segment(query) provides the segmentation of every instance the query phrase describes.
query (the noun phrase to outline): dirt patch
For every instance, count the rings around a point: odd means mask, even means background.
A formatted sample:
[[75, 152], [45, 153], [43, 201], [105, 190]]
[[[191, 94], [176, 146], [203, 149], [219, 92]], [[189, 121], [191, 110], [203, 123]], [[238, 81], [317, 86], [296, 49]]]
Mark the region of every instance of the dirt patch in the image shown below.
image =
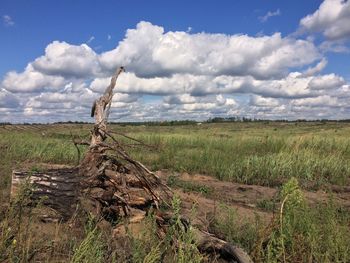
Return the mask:
[[[195, 206], [197, 215], [198, 224], [206, 226], [209, 214], [215, 214], [219, 205], [224, 204], [231, 208], [235, 209], [243, 220], [253, 220], [258, 215], [264, 222], [269, 222], [279, 205], [277, 201], [279, 190], [278, 188], [274, 188], [255, 185], [248, 185], [231, 182], [221, 181], [213, 177], [197, 174], [192, 175], [187, 173], [173, 173], [166, 171], [158, 171], [157, 175], [167, 182], [171, 176], [182, 182], [182, 186], [190, 185], [195, 185], [196, 187], [175, 187], [174, 192], [178, 194], [182, 200], [185, 213], [190, 214], [193, 206]], [[315, 192], [307, 191], [303, 191], [305, 198], [310, 205], [315, 205], [319, 203], [326, 202], [332, 196], [333, 200], [345, 209], [350, 209], [350, 192], [343, 189], [338, 190], [340, 191], [330, 193], [324, 190], [319, 190]], [[209, 189], [210, 191], [203, 193], [197, 189]], [[191, 189], [194, 188], [195, 191], [186, 191], [187, 188]]]

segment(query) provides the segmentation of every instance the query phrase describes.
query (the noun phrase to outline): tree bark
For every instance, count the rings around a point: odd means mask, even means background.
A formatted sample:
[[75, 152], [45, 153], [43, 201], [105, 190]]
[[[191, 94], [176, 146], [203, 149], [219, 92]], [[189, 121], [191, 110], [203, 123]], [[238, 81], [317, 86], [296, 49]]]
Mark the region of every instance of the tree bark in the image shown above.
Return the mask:
[[42, 204], [51, 208], [58, 212], [53, 220], [66, 220], [70, 218], [76, 210], [76, 206], [78, 201], [79, 187], [82, 178], [78, 174], [78, 168], [64, 168], [62, 169], [50, 169], [44, 172], [13, 171], [12, 175], [11, 194], [11, 198], [15, 197], [19, 192], [24, 183], [29, 183], [31, 190], [31, 199], [34, 203], [41, 202]]
[[[158, 211], [160, 201], [167, 205], [166, 198], [170, 198], [169, 189], [159, 178], [142, 164], [130, 157], [120, 144], [107, 130], [107, 122], [113, 96], [113, 91], [118, 77], [125, 69], [121, 66], [113, 76], [104, 94], [94, 102], [90, 115], [96, 119], [91, 135], [91, 141], [88, 149], [78, 168], [68, 169], [52, 169], [45, 172], [24, 172], [14, 171], [12, 177], [12, 184], [11, 195], [15, 195], [21, 182], [28, 180], [33, 186], [32, 200], [39, 201], [44, 195], [43, 204], [57, 211], [62, 215], [62, 219], [67, 219], [72, 216], [78, 203], [84, 211], [113, 224], [123, 218], [128, 218], [130, 223], [139, 223], [145, 216], [148, 210], [153, 207]], [[199, 250], [205, 253], [217, 254], [229, 262], [248, 263], [252, 262], [243, 250], [196, 228], [195, 235]], [[173, 216], [160, 213], [157, 217], [160, 232], [166, 232]], [[107, 137], [111, 139], [111, 143], [106, 142]]]
[[91, 142], [90, 147], [95, 147], [106, 139], [107, 123], [110, 108], [113, 96], [113, 91], [117, 80], [120, 73], [124, 72], [124, 67], [120, 67], [111, 79], [110, 85], [106, 89], [104, 94], [99, 99], [94, 102], [91, 113], [91, 117], [95, 117], [95, 125], [92, 134]]

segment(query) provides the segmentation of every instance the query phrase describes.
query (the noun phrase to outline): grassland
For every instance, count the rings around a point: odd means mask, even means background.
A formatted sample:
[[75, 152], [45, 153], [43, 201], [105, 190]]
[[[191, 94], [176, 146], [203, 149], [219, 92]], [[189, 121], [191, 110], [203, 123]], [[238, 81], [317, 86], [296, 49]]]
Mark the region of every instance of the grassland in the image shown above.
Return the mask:
[[[276, 223], [277, 228], [272, 227], [267, 231], [267, 226], [261, 223], [242, 225], [234, 223], [238, 216], [233, 216], [235, 212], [226, 209], [213, 220], [213, 228], [217, 231], [225, 234], [228, 239], [239, 243], [251, 252], [256, 262], [283, 262], [283, 258], [288, 262], [350, 262], [350, 223], [347, 209], [331, 202], [310, 207], [298, 195], [299, 187], [290, 185], [296, 177], [301, 189], [313, 190], [322, 189], [326, 190], [333, 186], [348, 186], [350, 181], [350, 124], [333, 122], [327, 123], [289, 123], [229, 123], [175, 126], [148, 126], [112, 125], [111, 129], [141, 140], [156, 148], [130, 147], [129, 152], [136, 158], [154, 170], [166, 170], [170, 173], [177, 172], [199, 173], [211, 176], [223, 181], [280, 188], [282, 186], [292, 189], [291, 193], [279, 196], [275, 202], [282, 202], [285, 196], [292, 196], [294, 201], [286, 204], [285, 221]], [[77, 163], [77, 151], [72, 142], [72, 135], [88, 139], [90, 126], [81, 124], [65, 125], [38, 125], [28, 126], [16, 125], [0, 126], [0, 202], [7, 205], [9, 199], [10, 177], [11, 170], [16, 167], [40, 166], [41, 163], [72, 164]], [[203, 186], [198, 186], [193, 183], [185, 183], [173, 178], [169, 182], [177, 187], [204, 195], [209, 198], [213, 189]], [[91, 232], [96, 231], [93, 227], [86, 237], [98, 239], [99, 251], [103, 250], [100, 234], [91, 236]], [[272, 210], [271, 200], [261, 202], [258, 206]], [[68, 257], [75, 259], [79, 256], [71, 252]], [[125, 143], [131, 143], [127, 139], [119, 137]], [[103, 261], [102, 251], [97, 257]], [[69, 247], [74, 251], [74, 244]], [[296, 251], [302, 251], [299, 255]]]
[[[175, 171], [185, 171], [191, 173], [200, 173], [214, 176], [222, 180], [270, 186], [279, 185], [292, 177], [299, 178], [303, 186], [312, 185], [317, 186], [328, 184], [346, 185], [349, 179], [350, 169], [349, 161], [350, 155], [350, 125], [339, 123], [270, 123], [229, 123], [227, 124], [212, 124], [177, 126], [112, 126], [113, 130], [121, 132], [142, 140], [149, 144], [157, 146], [158, 150], [149, 150], [142, 148], [130, 151], [138, 159], [150, 166], [153, 170], [168, 169]], [[87, 138], [89, 133], [89, 125], [55, 125], [39, 127], [23, 126], [19, 129], [8, 125], [6, 130], [0, 127], [1, 134], [0, 145], [2, 152], [2, 163], [7, 165], [12, 162], [47, 162], [72, 164], [76, 161], [77, 155], [75, 148], [71, 141], [71, 134]]]

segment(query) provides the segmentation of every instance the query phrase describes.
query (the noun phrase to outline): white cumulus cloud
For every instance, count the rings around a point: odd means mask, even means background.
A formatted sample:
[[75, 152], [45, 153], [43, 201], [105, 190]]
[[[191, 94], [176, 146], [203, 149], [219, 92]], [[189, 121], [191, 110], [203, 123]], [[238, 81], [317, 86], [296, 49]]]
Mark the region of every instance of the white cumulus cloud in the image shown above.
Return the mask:
[[45, 55], [38, 58], [32, 63], [33, 68], [37, 71], [43, 74], [60, 76], [68, 78], [69, 77], [83, 78], [84, 77], [92, 77], [98, 74], [100, 70], [98, 60], [98, 56], [87, 44], [83, 44], [79, 46], [69, 44], [65, 42], [54, 41], [46, 47], [45, 51]]
[[133, 28], [127, 30], [125, 36], [114, 49], [100, 53], [96, 52], [87, 44], [75, 45], [62, 41], [54, 41], [47, 46], [43, 55], [30, 62], [22, 72], [10, 71], [3, 78], [0, 84], [0, 110], [2, 114], [0, 121], [7, 120], [9, 113], [16, 112], [17, 121], [55, 121], [78, 120], [91, 121], [89, 115], [92, 102], [102, 94], [110, 81], [110, 76], [118, 66], [124, 65], [127, 71], [119, 76], [113, 101], [111, 116], [111, 120], [125, 120], [206, 119], [215, 116], [228, 116], [233, 115], [266, 118], [309, 118], [320, 116], [320, 106], [331, 116], [346, 116], [349, 110], [346, 106], [345, 98], [349, 97], [350, 89], [345, 79], [335, 73], [321, 74], [328, 62], [318, 47], [309, 39], [298, 39], [290, 36], [284, 37], [279, 33], [268, 35], [252, 36], [241, 34], [233, 34], [191, 33], [191, 31], [166, 31], [163, 27], [142, 21]]
[[301, 28], [310, 32], [321, 32], [327, 39], [334, 40], [344, 39], [350, 37], [350, 1], [344, 0], [324, 0], [316, 11], [312, 14], [310, 14], [305, 17], [301, 19], [300, 24]]

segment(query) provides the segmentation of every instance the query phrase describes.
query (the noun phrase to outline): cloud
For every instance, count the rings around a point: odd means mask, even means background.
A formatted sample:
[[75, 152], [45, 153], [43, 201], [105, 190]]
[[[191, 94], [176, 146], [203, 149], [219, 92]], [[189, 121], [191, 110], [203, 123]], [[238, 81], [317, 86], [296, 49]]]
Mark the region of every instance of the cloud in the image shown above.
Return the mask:
[[19, 100], [11, 93], [4, 89], [0, 89], [0, 109], [5, 108], [15, 108], [19, 106]]
[[320, 54], [312, 42], [304, 40], [297, 40], [289, 37], [283, 38], [279, 32], [269, 36], [253, 37], [246, 35], [231, 35], [202, 33], [194, 34], [183, 32], [165, 32], [163, 27], [153, 25], [147, 22], [140, 22], [135, 29], [127, 30], [126, 36], [115, 49], [101, 54], [99, 60], [103, 69], [111, 72], [119, 65], [124, 65], [128, 70], [133, 72], [140, 77], [161, 77], [184, 73], [196, 75], [250, 75], [260, 79], [276, 78], [286, 74], [289, 68], [304, 66], [320, 58]]
[[92, 77], [98, 75], [100, 70], [99, 66], [98, 57], [97, 55], [88, 45], [84, 44], [78, 46], [76, 45], [71, 45], [65, 42], [54, 41], [46, 47], [45, 51], [45, 55], [38, 58], [32, 63], [32, 67], [37, 71], [43, 74], [61, 76], [66, 78], [73, 77], [77, 78]]
[[254, 106], [263, 107], [276, 107], [280, 105], [280, 101], [278, 99], [270, 98], [265, 98], [261, 96], [256, 95], [252, 95], [250, 99], [250, 104]]
[[321, 74], [327, 64], [327, 60], [313, 43], [311, 39], [299, 39], [292, 37], [284, 37], [279, 33], [257, 36], [202, 33], [194, 33], [182, 31], [166, 31], [163, 27], [140, 21], [135, 28], [127, 30], [125, 36], [114, 49], [100, 53], [96, 52], [87, 44], [73, 45], [63, 41], [54, 41], [47, 46], [43, 55], [30, 62], [22, 72], [11, 71], [6, 74], [0, 84], [0, 121], [7, 120], [10, 113], [16, 117], [16, 121], [60, 121], [75, 120], [92, 121], [89, 115], [92, 102], [102, 94], [110, 81], [110, 76], [118, 66], [123, 65], [127, 71], [119, 76], [112, 105], [111, 120], [131, 121], [177, 119], [194, 119], [203, 120], [211, 117], [235, 115], [262, 118], [308, 118], [324, 116], [319, 112], [326, 112], [330, 116], [345, 116], [350, 113], [345, 100], [350, 96], [350, 86], [342, 77], [335, 74]]
[[313, 77], [309, 83], [309, 85], [310, 89], [317, 90], [323, 90], [339, 88], [340, 87], [346, 83], [344, 79], [343, 78], [332, 73], [333, 74], [328, 74], [326, 75]]
[[[319, 47], [322, 52], [326, 52], [343, 53], [349, 53], [350, 51], [350, 49], [343, 43], [339, 43], [339, 41], [327, 41], [329, 40], [322, 42]], [[340, 42], [342, 42], [341, 40]]]
[[340, 106], [337, 98], [329, 96], [330, 95], [325, 95], [321, 96], [312, 98], [306, 98], [294, 100], [292, 100], [291, 104], [296, 106], [300, 106], [319, 107], [323, 107], [327, 106], [334, 107], [338, 107]]
[[192, 96], [188, 94], [180, 94], [182, 95], [178, 95], [168, 96], [164, 98], [164, 102], [168, 104], [188, 104], [195, 103], [196, 101], [195, 97]]
[[281, 14], [280, 9], [275, 10], [277, 11], [269, 11], [263, 16], [258, 17], [258, 19], [261, 20], [259, 21], [263, 23], [265, 22], [270, 18], [276, 16], [280, 16]]
[[86, 43], [88, 44], [92, 42], [94, 39], [95, 41], [95, 37], [93, 36], [91, 36]]
[[8, 91], [16, 93], [19, 92], [37, 92], [54, 89], [57, 89], [63, 86], [67, 82], [64, 78], [60, 76], [51, 76], [45, 75], [35, 70], [32, 64], [28, 64], [24, 72], [20, 73], [14, 72], [16, 71], [11, 71], [6, 74], [4, 79], [2, 83], [3, 88], [4, 88]]
[[213, 95], [204, 97], [193, 97], [187, 94], [183, 94], [183, 95], [167, 97], [164, 98], [162, 106], [163, 110], [170, 114], [173, 119], [175, 115], [179, 119], [186, 117], [191, 118], [203, 119], [208, 118], [211, 116], [220, 115], [227, 115], [227, 113], [238, 108], [238, 104], [235, 99], [231, 97], [225, 96], [221, 94], [217, 95]]
[[309, 32], [320, 32], [329, 40], [335, 40], [348, 39], [350, 36], [350, 1], [338, 0], [324, 0], [321, 4], [317, 10], [312, 14], [310, 14], [300, 20], [300, 26], [302, 30]]
[[[339, 88], [345, 83], [344, 79], [337, 75], [333, 74], [314, 76], [306, 76], [299, 72], [293, 72], [284, 78], [271, 80], [257, 80], [250, 76], [229, 76], [225, 75], [219, 76], [210, 76], [183, 74], [177, 74], [169, 77], [141, 78], [137, 77], [134, 73], [125, 73], [119, 77], [117, 91], [122, 93], [137, 94], [146, 94], [166, 96], [166, 102], [172, 104], [181, 103], [186, 104], [186, 102], [193, 100], [193, 97], [221, 94], [225, 94], [254, 93], [265, 97], [284, 98], [309, 97], [318, 95], [322, 90]], [[95, 78], [90, 85], [90, 89], [96, 92], [102, 92], [109, 83], [109, 78]]]
[[3, 15], [2, 17], [3, 23], [4, 25], [10, 27], [10, 26], [14, 26], [15, 24], [15, 23], [12, 18], [11, 16], [7, 15]]
[[328, 62], [326, 58], [322, 58], [320, 62], [319, 62], [313, 67], [308, 67], [307, 70], [304, 71], [303, 75], [306, 76], [312, 76], [316, 74], [321, 72], [326, 66]]

